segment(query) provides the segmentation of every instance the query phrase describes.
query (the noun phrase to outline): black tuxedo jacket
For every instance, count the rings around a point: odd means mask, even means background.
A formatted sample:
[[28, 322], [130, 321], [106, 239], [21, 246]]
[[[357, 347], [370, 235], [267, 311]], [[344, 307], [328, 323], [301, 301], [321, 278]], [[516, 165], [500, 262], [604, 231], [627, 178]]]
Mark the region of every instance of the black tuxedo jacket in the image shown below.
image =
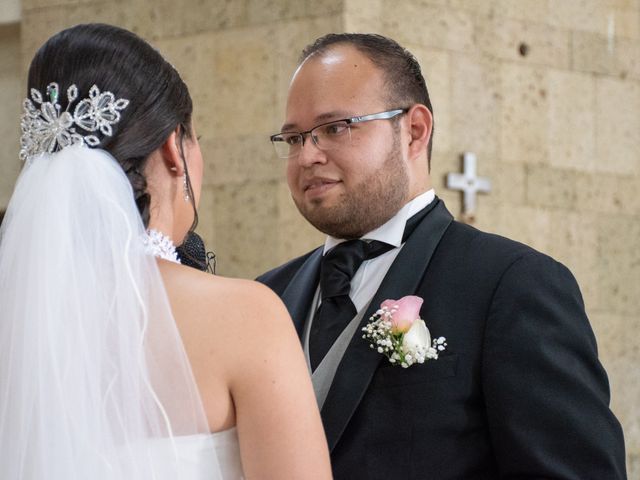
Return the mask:
[[[441, 200], [436, 200], [394, 261], [363, 319], [363, 325], [383, 300], [414, 294], [425, 299], [420, 313], [433, 337], [446, 336], [449, 348], [438, 359], [404, 369], [390, 364], [385, 357], [370, 348], [359, 332], [353, 337], [336, 374], [321, 413], [331, 453], [335, 479], [489, 479], [508, 478], [598, 480], [626, 478], [623, 434], [619, 423], [609, 408], [609, 388], [606, 374], [598, 360], [595, 339], [586, 316], [579, 288], [569, 270], [554, 260], [526, 246], [454, 221]], [[258, 278], [282, 297], [301, 336], [318, 281], [321, 247]]]

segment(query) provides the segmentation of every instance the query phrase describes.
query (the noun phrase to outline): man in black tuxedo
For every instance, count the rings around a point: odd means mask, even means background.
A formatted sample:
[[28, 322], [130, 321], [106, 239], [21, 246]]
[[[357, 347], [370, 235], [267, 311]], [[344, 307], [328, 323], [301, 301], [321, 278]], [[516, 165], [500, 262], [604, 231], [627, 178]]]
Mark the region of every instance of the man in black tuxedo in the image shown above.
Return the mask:
[[[610, 410], [608, 378], [597, 358], [596, 344], [577, 284], [569, 271], [556, 261], [524, 245], [454, 221], [441, 200], [435, 196], [429, 176], [433, 115], [424, 79], [415, 58], [392, 40], [375, 35], [334, 34], [320, 38], [306, 49], [290, 86], [283, 132], [271, 137], [277, 151], [287, 162], [287, 177], [293, 199], [304, 218], [328, 236], [325, 245], [258, 278], [281, 296], [293, 318], [309, 360], [331, 454], [335, 479], [495, 479], [499, 478], [626, 479], [623, 434], [619, 423]], [[362, 338], [362, 328], [385, 299], [396, 299], [411, 294], [425, 299], [420, 314], [434, 337], [445, 336], [449, 345], [439, 358], [405, 368], [393, 365]]]

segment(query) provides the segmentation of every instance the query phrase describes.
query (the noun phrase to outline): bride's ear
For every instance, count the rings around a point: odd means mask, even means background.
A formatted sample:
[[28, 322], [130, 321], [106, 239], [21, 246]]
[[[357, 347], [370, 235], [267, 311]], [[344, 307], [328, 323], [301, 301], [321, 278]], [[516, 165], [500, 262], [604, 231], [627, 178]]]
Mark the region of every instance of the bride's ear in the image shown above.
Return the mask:
[[177, 127], [169, 136], [160, 148], [164, 164], [173, 176], [180, 176], [184, 175], [184, 164], [179, 143], [180, 139], [179, 127]]

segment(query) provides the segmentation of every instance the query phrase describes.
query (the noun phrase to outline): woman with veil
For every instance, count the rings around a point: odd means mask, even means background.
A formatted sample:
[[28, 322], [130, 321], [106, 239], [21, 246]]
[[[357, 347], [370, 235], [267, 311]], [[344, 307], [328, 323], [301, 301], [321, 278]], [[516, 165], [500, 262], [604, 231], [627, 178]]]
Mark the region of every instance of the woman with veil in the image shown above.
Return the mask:
[[22, 122], [21, 156], [25, 163], [0, 230], [0, 477], [4, 480], [56, 479], [128, 479], [330, 478], [329, 458], [320, 419], [299, 342], [284, 307], [269, 290], [253, 282], [216, 277], [179, 264], [173, 243], [183, 241], [195, 219], [195, 207], [200, 197], [203, 162], [191, 122], [192, 105], [188, 90], [175, 69], [153, 48], [131, 32], [112, 26], [94, 24], [72, 27], [53, 36], [38, 51], [31, 64]]

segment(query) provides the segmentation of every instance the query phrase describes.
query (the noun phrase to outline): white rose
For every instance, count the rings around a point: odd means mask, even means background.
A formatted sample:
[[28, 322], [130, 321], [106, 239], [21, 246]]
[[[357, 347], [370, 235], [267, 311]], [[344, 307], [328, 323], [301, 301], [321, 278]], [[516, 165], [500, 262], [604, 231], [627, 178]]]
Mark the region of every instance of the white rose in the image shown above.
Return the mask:
[[431, 344], [431, 339], [429, 331], [424, 321], [420, 319], [416, 319], [409, 330], [405, 334], [403, 338], [403, 343], [402, 347], [405, 354], [414, 354], [420, 352], [425, 352]]

